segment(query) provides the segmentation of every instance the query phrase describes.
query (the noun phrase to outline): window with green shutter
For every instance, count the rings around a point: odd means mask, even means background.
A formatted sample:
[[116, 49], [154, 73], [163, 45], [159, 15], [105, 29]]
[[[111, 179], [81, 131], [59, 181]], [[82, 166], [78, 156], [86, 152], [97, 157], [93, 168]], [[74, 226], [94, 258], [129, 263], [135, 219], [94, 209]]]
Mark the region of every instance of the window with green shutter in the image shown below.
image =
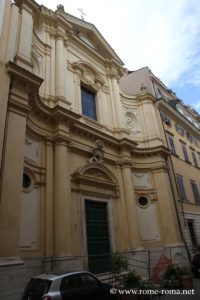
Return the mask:
[[190, 180], [193, 193], [195, 202], [197, 203], [195, 204], [200, 204], [200, 196], [197, 184], [196, 183], [194, 180]]
[[180, 200], [185, 201], [187, 201], [187, 199], [184, 185], [183, 178], [181, 175], [177, 174], [176, 176], [178, 188], [180, 197]]
[[110, 267], [110, 248], [109, 231], [108, 224], [107, 207], [107, 203], [103, 202], [98, 202], [86, 199], [85, 204], [86, 226], [87, 238], [88, 262], [90, 271], [97, 274], [102, 273], [108, 272]]

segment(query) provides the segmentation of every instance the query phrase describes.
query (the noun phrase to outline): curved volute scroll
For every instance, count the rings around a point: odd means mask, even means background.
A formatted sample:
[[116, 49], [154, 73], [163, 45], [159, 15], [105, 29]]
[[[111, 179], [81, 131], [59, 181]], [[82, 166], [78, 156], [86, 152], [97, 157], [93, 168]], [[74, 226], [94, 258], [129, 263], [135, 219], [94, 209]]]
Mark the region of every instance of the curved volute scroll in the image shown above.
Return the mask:
[[89, 163], [82, 166], [75, 171], [72, 176], [72, 180], [75, 185], [75, 189], [81, 191], [89, 193], [102, 194], [106, 196], [118, 197], [118, 183], [116, 178], [112, 172], [103, 164], [98, 162], [89, 162]]

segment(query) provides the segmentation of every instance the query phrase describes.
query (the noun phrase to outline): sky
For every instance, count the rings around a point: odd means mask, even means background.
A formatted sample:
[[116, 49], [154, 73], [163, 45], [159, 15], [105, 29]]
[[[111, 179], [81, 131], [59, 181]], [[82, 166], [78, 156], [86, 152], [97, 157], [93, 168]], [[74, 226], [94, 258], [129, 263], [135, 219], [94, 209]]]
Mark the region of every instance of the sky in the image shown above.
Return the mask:
[[166, 86], [174, 91], [179, 99], [183, 100], [186, 105], [191, 105], [200, 113], [200, 0], [102, 0], [98, 1], [90, 0], [36, 0], [37, 3], [42, 4], [51, 9], [56, 11], [57, 5], [63, 4], [66, 12], [75, 16], [81, 18], [81, 13], [79, 9], [82, 8], [85, 14], [84, 17], [85, 21], [93, 23], [124, 63], [126, 68], [132, 71], [148, 66], [152, 71]]

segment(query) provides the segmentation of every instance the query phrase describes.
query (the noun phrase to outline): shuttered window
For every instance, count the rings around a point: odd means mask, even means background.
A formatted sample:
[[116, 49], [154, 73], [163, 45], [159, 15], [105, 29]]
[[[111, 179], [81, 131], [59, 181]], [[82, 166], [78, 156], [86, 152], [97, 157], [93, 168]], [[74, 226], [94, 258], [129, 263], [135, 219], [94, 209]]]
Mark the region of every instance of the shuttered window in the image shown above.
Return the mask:
[[196, 183], [194, 180], [189, 181], [191, 182], [192, 192], [193, 190], [194, 199], [197, 204], [200, 204], [200, 196], [197, 184]]
[[194, 151], [192, 151], [192, 155], [194, 164], [196, 166], [198, 166], [196, 156]]
[[184, 185], [183, 178], [182, 176], [177, 174], [176, 177], [179, 191], [180, 199], [180, 200], [184, 201], [187, 200], [185, 189]]
[[193, 245], [195, 245], [193, 246], [197, 245], [197, 240], [195, 231], [194, 227], [194, 223], [193, 220], [188, 220], [187, 222], [189, 231], [192, 244]]
[[173, 137], [170, 136], [168, 137], [169, 141], [169, 145], [172, 153], [175, 154], [176, 154], [176, 150], [174, 142]]
[[182, 148], [185, 161], [189, 161], [187, 150], [185, 145], [183, 144], [182, 143]]

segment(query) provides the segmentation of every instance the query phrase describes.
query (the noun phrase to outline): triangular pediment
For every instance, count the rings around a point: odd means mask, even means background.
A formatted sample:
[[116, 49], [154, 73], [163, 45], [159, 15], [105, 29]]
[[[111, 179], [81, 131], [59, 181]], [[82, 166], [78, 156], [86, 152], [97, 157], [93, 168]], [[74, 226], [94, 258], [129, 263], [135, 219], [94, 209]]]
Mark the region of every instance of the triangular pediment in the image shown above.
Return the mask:
[[69, 14], [65, 13], [65, 17], [68, 23], [70, 23], [72, 27], [72, 29], [76, 36], [78, 38], [84, 43], [99, 54], [106, 58], [110, 60], [115, 60], [118, 64], [123, 65], [124, 65], [123, 61], [120, 59], [113, 49], [104, 38], [98, 30], [94, 25], [90, 23], [75, 17]]

